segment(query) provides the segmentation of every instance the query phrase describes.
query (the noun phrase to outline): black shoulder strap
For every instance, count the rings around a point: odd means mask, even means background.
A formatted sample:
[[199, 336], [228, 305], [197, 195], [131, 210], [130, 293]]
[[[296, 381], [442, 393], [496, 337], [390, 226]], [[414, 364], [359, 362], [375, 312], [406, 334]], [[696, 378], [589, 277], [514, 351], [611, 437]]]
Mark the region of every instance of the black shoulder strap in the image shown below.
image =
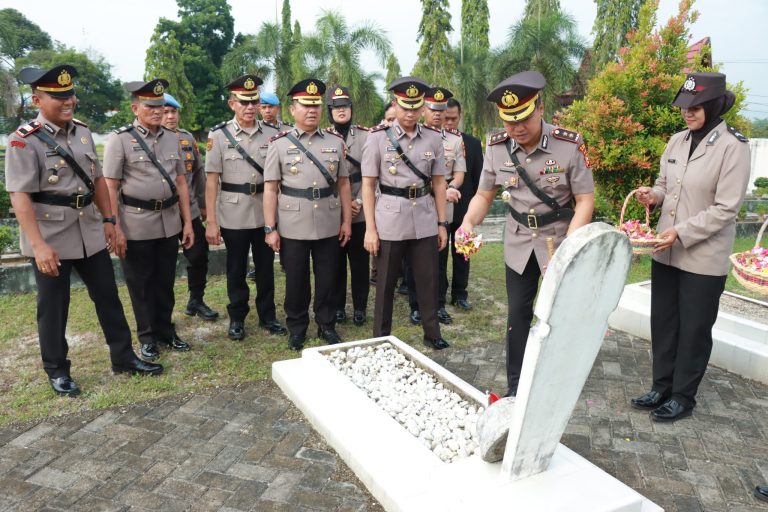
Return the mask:
[[414, 172], [419, 178], [423, 180], [425, 186], [430, 186], [431, 178], [420, 171], [404, 153], [402, 148], [390, 127], [386, 127], [385, 131], [390, 141], [397, 152], [400, 158], [412, 172]]
[[229, 131], [226, 126], [221, 126], [220, 129], [230, 143], [253, 168], [263, 175], [264, 171], [263, 167], [258, 164], [246, 151], [233, 136]]
[[352, 165], [357, 167], [357, 168], [361, 169], [361, 165], [360, 161], [359, 161], [348, 154], [346, 156], [346, 160], [352, 164]]
[[152, 162], [161, 174], [166, 179], [173, 196], [177, 196], [177, 189], [174, 182], [165, 169], [160, 163], [153, 152], [149, 148], [141, 136], [137, 131], [133, 125], [128, 130], [135, 138], [144, 151], [145, 151]]
[[46, 133], [40, 130], [36, 130], [32, 134], [49, 146], [63, 159], [68, 163], [77, 175], [86, 185], [90, 192], [95, 192], [95, 185], [88, 175], [77, 162], [72, 155], [58, 144]]
[[318, 159], [302, 145], [300, 141], [291, 133], [287, 133], [286, 135], [289, 140], [311, 160], [320, 171], [330, 186], [334, 186], [335, 182], [334, 178]]
[[508, 153], [518, 173], [530, 190], [544, 203], [554, 210], [558, 210], [562, 208], [555, 200], [547, 195], [534, 184], [521, 164], [515, 153], [511, 149], [511, 143], [508, 138], [505, 143]]

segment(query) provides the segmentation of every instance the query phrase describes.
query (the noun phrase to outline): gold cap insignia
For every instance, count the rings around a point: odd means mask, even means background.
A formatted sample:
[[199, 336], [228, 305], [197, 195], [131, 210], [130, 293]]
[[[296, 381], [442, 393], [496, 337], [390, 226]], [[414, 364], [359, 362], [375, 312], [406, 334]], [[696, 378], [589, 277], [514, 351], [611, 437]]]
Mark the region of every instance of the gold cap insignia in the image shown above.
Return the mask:
[[413, 98], [419, 95], [418, 89], [414, 84], [410, 85], [406, 91], [406, 96], [410, 98]]
[[306, 88], [306, 92], [311, 95], [316, 95], [318, 91], [318, 87], [317, 86], [314, 82], [310, 82]]
[[511, 92], [507, 90], [501, 98], [501, 102], [504, 106], [509, 107], [516, 105], [519, 101], [518, 96]]
[[248, 78], [244, 83], [244, 88], [248, 90], [251, 90], [255, 88], [256, 86], [254, 81], [250, 78]]
[[162, 95], [164, 92], [164, 87], [162, 83], [158, 81], [155, 85], [153, 89], [153, 92], [158, 96]]
[[445, 97], [445, 96], [442, 91], [438, 90], [434, 95], [434, 99], [437, 101], [442, 101]]
[[334, 92], [334, 95], [339, 96], [343, 95], [343, 90], [341, 88], [337, 88]]
[[59, 85], [63, 86], [67, 86], [71, 84], [71, 76], [66, 70], [62, 70], [57, 80]]

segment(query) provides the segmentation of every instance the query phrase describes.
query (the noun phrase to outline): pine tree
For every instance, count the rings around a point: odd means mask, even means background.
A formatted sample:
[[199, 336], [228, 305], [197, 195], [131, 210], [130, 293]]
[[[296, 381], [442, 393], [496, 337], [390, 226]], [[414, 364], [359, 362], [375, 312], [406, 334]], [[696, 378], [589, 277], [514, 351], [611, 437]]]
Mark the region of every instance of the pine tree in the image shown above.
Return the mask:
[[411, 73], [433, 85], [451, 86], [453, 75], [453, 61], [452, 50], [448, 40], [448, 33], [452, 32], [451, 17], [448, 8], [448, 0], [422, 0], [422, 17], [419, 27], [417, 41], [422, 41], [418, 54], [418, 59]]
[[463, 0], [461, 12], [461, 49], [469, 49], [476, 52], [486, 51], [490, 48], [489, 39], [489, 12], [487, 0]]

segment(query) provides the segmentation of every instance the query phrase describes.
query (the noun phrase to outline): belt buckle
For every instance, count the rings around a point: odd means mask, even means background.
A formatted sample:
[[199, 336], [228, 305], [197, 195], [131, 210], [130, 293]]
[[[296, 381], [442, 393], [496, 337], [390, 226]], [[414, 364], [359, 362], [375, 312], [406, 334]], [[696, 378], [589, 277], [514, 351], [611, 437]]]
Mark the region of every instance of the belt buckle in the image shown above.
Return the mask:
[[163, 202], [162, 200], [154, 200], [154, 205], [153, 210], [156, 211], [160, 211], [162, 210]]
[[257, 187], [258, 185], [254, 183], [249, 183], [250, 190], [250, 194], [252, 195], [256, 195], [257, 193]]
[[75, 208], [77, 209], [81, 209], [85, 207], [86, 206], [85, 204], [81, 204], [81, 199], [84, 203], [85, 202], [83, 198], [86, 196], [82, 195], [76, 195], [75, 198]]
[[321, 197], [320, 193], [320, 189], [316, 187], [314, 187], [310, 190], [312, 190], [312, 200], [319, 200]]
[[411, 185], [413, 186], [408, 187], [408, 199], [413, 199], [417, 198], [417, 188], [415, 185]]
[[527, 217], [528, 225], [529, 229], [535, 230], [538, 229], [537, 216], [533, 214], [528, 214]]

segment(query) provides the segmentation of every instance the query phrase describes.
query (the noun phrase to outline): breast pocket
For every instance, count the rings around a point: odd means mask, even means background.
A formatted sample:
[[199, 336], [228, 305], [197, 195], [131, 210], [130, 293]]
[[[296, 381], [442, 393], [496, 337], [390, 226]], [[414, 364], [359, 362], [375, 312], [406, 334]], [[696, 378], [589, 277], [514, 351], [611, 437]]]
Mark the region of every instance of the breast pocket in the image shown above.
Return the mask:
[[340, 198], [336, 196], [331, 196], [329, 200], [329, 208], [332, 210], [340, 208], [341, 205]]
[[557, 173], [553, 173], [540, 175], [539, 180], [539, 187], [543, 189], [551, 189], [561, 187], [568, 187], [569, 185], [568, 172], [559, 172]]
[[131, 168], [136, 169], [140, 171], [144, 174], [150, 174], [150, 166], [153, 167], [150, 160], [146, 154], [142, 151], [140, 152], [134, 152], [128, 155], [127, 158], [131, 165]]
[[163, 159], [162, 164], [167, 172], [173, 175], [173, 173], [179, 160], [181, 160], [181, 155], [177, 152], [167, 152], [163, 154]]
[[378, 200], [376, 204], [376, 208], [377, 212], [384, 214], [389, 214], [394, 215], [400, 213], [400, 204], [399, 200], [395, 197], [386, 195], [381, 195]]
[[323, 164], [326, 169], [330, 172], [332, 176], [336, 177], [338, 172], [339, 164], [339, 158], [335, 156], [329, 156], [323, 159]]
[[419, 164], [418, 166], [421, 171], [427, 176], [431, 176], [433, 167], [433, 164], [435, 159], [433, 155], [425, 156], [423, 154], [419, 160]]
[[495, 179], [495, 185], [501, 186], [503, 188], [519, 188], [520, 184], [520, 178], [516, 171], [509, 169], [500, 169], [496, 172]]
[[64, 221], [64, 211], [63, 207], [59, 207], [52, 205], [48, 205], [40, 203], [35, 203], [35, 209], [36, 219], [41, 222], [54, 221]]
[[233, 193], [221, 193], [221, 201], [222, 205], [235, 205], [239, 203], [240, 197], [241, 194]]
[[296, 212], [300, 211], [300, 199], [288, 196], [284, 196], [280, 195], [278, 199], [278, 207], [280, 211], [289, 212]]

